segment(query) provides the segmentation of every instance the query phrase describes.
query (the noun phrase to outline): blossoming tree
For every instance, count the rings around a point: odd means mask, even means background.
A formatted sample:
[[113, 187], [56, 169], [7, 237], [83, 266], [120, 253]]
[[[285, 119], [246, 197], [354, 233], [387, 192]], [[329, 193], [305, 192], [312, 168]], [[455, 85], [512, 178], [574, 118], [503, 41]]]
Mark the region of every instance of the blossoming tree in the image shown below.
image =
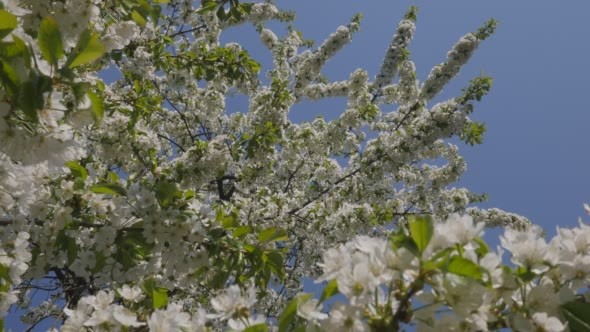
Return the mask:
[[[33, 326], [50, 317], [60, 322], [57, 326], [65, 331], [104, 330], [202, 331], [222, 329], [256, 331], [277, 330], [390, 331], [412, 324], [425, 331], [502, 329], [558, 331], [590, 328], [588, 296], [581, 291], [590, 277], [590, 228], [562, 229], [550, 243], [525, 218], [496, 209], [484, 210], [467, 206], [483, 199], [463, 188], [450, 187], [466, 168], [456, 146], [444, 141], [455, 136], [469, 144], [480, 144], [485, 127], [469, 118], [475, 104], [490, 90], [491, 78], [477, 77], [455, 98], [433, 105], [428, 104], [459, 71], [476, 49], [496, 28], [493, 20], [460, 38], [438, 66], [420, 83], [407, 48], [415, 32], [416, 8], [410, 8], [397, 27], [377, 77], [371, 78], [364, 69], [355, 70], [346, 81], [330, 82], [320, 75], [324, 64], [350, 40], [361, 24], [358, 15], [314, 49], [292, 28], [282, 37], [265, 27], [267, 20], [291, 21], [293, 14], [277, 9], [273, 3], [241, 3], [236, 0], [204, 0], [198, 5], [186, 0], [62, 1], [0, 0], [0, 306], [0, 317], [6, 318], [10, 305], [21, 306], [22, 320]], [[262, 43], [273, 55], [273, 68], [260, 74], [260, 64], [238, 43], [220, 44], [220, 32], [238, 24], [255, 24]], [[344, 97], [349, 103], [337, 119], [295, 123], [288, 119], [289, 110], [299, 101]], [[484, 227], [507, 227], [499, 250], [491, 250], [481, 238]], [[250, 102], [247, 109], [229, 112], [224, 98], [231, 93], [245, 94]], [[320, 299], [300, 291], [303, 277], [326, 283]], [[121, 76], [110, 85], [102, 81], [101, 72], [115, 69]], [[30, 303], [32, 290], [45, 290], [48, 301]], [[512, 265], [505, 265], [501, 255], [508, 251]], [[340, 292], [347, 301], [331, 299]], [[440, 167], [431, 160], [447, 161]]]

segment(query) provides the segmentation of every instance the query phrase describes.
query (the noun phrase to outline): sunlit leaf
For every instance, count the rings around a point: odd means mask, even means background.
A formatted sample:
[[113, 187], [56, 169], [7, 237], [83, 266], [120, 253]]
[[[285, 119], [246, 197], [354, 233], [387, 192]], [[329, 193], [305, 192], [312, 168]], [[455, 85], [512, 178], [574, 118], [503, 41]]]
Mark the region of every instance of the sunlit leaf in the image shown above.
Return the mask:
[[51, 16], [47, 16], [41, 21], [38, 35], [37, 37], [40, 50], [43, 58], [55, 67], [57, 67], [58, 61], [62, 56], [64, 52], [61, 34], [58, 23]]
[[106, 194], [116, 196], [126, 196], [127, 193], [125, 189], [121, 186], [117, 184], [107, 183], [103, 183], [105, 184], [96, 184], [91, 186], [90, 189], [92, 192], [100, 194]]
[[70, 56], [67, 62], [69, 68], [74, 68], [83, 65], [87, 64], [101, 57], [105, 53], [105, 49], [104, 45], [100, 42], [99, 38], [88, 29], [85, 29], [79, 37], [78, 41], [73, 53]]
[[409, 216], [409, 224], [410, 234], [417, 246], [419, 251], [422, 253], [426, 248], [432, 237], [434, 230], [432, 218], [429, 216]]
[[0, 39], [4, 38], [6, 36], [16, 28], [18, 23], [17, 20], [16, 16], [9, 12], [5, 10], [0, 10]]
[[286, 231], [284, 229], [271, 227], [273, 228], [268, 228], [259, 233], [258, 240], [262, 243], [281, 241], [285, 241], [288, 240], [288, 236]]

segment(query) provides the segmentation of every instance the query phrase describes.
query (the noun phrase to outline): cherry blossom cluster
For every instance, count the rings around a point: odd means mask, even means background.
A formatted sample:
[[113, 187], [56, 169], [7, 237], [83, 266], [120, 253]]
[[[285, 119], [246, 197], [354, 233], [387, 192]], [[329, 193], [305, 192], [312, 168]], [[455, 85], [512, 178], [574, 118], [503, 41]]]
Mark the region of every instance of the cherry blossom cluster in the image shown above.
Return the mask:
[[[249, 328], [280, 329], [301, 327], [313, 331], [373, 331], [381, 329], [395, 330], [412, 325], [420, 331], [484, 331], [508, 328], [515, 330], [565, 331], [579, 309], [587, 307], [590, 293], [581, 291], [590, 281], [590, 227], [580, 221], [580, 226], [572, 229], [558, 228], [554, 238], [547, 242], [537, 227], [526, 231], [509, 229], [500, 238], [501, 245], [493, 252], [483, 240], [484, 222], [474, 222], [471, 216], [452, 214], [446, 221], [434, 224], [430, 218], [418, 217], [411, 219], [408, 228], [385, 237], [358, 236], [348, 242], [326, 250], [319, 265], [323, 272], [315, 281], [326, 285], [320, 299], [305, 293], [297, 294], [276, 320], [265, 318], [257, 306], [258, 299], [255, 288], [231, 285], [211, 299], [209, 311], [199, 306], [192, 306], [189, 301], [168, 304], [160, 309], [148, 310], [139, 304], [146, 299], [145, 288], [125, 285], [116, 291], [99, 291], [97, 295], [82, 298], [75, 309], [65, 309], [68, 318], [62, 328], [76, 330], [95, 327], [111, 328], [148, 326], [153, 332], [180, 329], [184, 331], [205, 331], [225, 327], [233, 331], [242, 331]], [[327, 301], [336, 294], [344, 295], [345, 300]]]

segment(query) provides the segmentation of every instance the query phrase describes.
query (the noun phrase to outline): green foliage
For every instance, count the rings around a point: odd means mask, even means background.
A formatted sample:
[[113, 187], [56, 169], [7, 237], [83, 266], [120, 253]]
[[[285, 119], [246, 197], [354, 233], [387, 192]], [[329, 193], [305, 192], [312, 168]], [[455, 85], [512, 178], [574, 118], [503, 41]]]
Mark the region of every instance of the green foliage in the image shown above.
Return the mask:
[[433, 221], [430, 216], [408, 216], [409, 224], [409, 228], [411, 236], [421, 254], [425, 250], [433, 235], [434, 231]]
[[268, 330], [268, 326], [264, 323], [259, 324], [253, 325], [248, 327], [243, 330], [245, 332], [267, 332]]
[[572, 301], [562, 305], [560, 309], [562, 314], [566, 319], [568, 323], [569, 330], [573, 332], [577, 332], [590, 331], [590, 304], [582, 302], [576, 301]]
[[410, 20], [415, 22], [417, 19], [418, 7], [416, 6], [410, 6], [410, 8], [409, 8], [404, 16], [404, 19]]
[[97, 184], [90, 186], [89, 190], [95, 193], [102, 194], [104, 194], [116, 196], [126, 196], [127, 194], [126, 189], [121, 186], [117, 184], [113, 183], [99, 183], [101, 184]]
[[494, 33], [497, 26], [498, 21], [492, 18], [485, 22], [478, 30], [475, 34], [475, 35], [479, 40], [483, 40], [487, 39], [490, 35]]
[[29, 75], [29, 80], [20, 85], [20, 88], [18, 94], [18, 105], [24, 113], [28, 120], [34, 123], [38, 123], [38, 111], [43, 109], [45, 105], [44, 93], [52, 91], [52, 83], [51, 78], [35, 70], [32, 70]]
[[446, 268], [448, 272], [461, 276], [466, 277], [473, 279], [477, 281], [482, 281], [483, 274], [480, 266], [472, 261], [468, 259], [458, 256], [453, 256], [450, 260]]
[[486, 131], [485, 124], [473, 121], [474, 122], [467, 123], [464, 127], [460, 135], [460, 139], [467, 144], [472, 146], [476, 144], [481, 144], [483, 141], [483, 137]]
[[77, 44], [74, 50], [70, 55], [66, 63], [66, 67], [73, 68], [87, 64], [101, 57], [105, 53], [105, 48], [97, 36], [89, 29], [85, 29], [79, 37]]
[[81, 178], [83, 182], [84, 181], [86, 180], [88, 176], [88, 172], [84, 166], [80, 165], [78, 161], [68, 161], [70, 162], [66, 162], [66, 166], [70, 169], [71, 174], [76, 178]]
[[[201, 0], [201, 8], [197, 12], [202, 15], [204, 15], [215, 12], [215, 14], [221, 22], [227, 21], [232, 22], [239, 22], [243, 16], [249, 14], [254, 3], [241, 3], [237, 0]], [[229, 2], [229, 10], [226, 11], [226, 6]]]
[[67, 259], [69, 264], [73, 264], [77, 257], [78, 257], [79, 249], [78, 245], [76, 244], [76, 240], [71, 237], [67, 235], [67, 228], [59, 231], [57, 236], [56, 243], [58, 244], [57, 248], [63, 252], [66, 252]]
[[58, 64], [58, 60], [63, 56], [64, 52], [61, 34], [58, 23], [50, 16], [46, 16], [41, 22], [37, 38], [41, 53], [45, 60], [55, 67], [56, 69]]
[[271, 242], [284, 241], [288, 240], [288, 236], [286, 231], [283, 229], [273, 227], [262, 230], [259, 234], [258, 237], [258, 241], [261, 243], [267, 243]]
[[6, 36], [17, 27], [18, 22], [16, 16], [4, 10], [0, 10], [0, 39], [2, 39]]
[[339, 293], [337, 281], [336, 279], [333, 279], [326, 284], [323, 290], [320, 298], [319, 301], [321, 303], [335, 295]]
[[158, 287], [156, 281], [153, 279], [149, 279], [144, 282], [143, 287], [144, 291], [148, 296], [151, 303], [151, 307], [154, 309], [160, 309], [165, 307], [168, 303], [168, 290], [162, 287]]
[[491, 89], [493, 81], [492, 77], [482, 75], [470, 80], [469, 84], [466, 88], [462, 89], [463, 94], [457, 99], [459, 103], [464, 104], [470, 101], [480, 101], [482, 97], [488, 94]]
[[100, 123], [102, 120], [104, 116], [104, 106], [103, 99], [96, 94], [96, 93], [88, 91], [86, 94], [90, 101], [91, 102], [90, 109], [92, 112], [94, 119], [96, 123]]
[[166, 181], [162, 181], [157, 183], [155, 193], [156, 193], [156, 197], [160, 205], [164, 208], [169, 207], [173, 203], [174, 199], [181, 197], [181, 192], [178, 191], [176, 184], [171, 182]]

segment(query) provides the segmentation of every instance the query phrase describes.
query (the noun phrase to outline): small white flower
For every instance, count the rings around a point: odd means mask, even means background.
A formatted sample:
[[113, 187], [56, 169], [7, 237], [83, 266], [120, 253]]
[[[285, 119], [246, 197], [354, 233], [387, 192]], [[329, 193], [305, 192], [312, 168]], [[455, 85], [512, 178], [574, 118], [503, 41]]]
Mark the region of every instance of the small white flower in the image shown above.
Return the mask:
[[179, 305], [174, 303], [170, 303], [165, 310], [157, 310], [153, 312], [148, 321], [148, 326], [150, 331], [157, 332], [179, 331], [183, 328], [190, 328], [190, 314], [182, 311], [182, 307]]
[[251, 287], [245, 297], [238, 285], [231, 285], [221, 294], [211, 300], [211, 307], [219, 313], [208, 316], [211, 318], [216, 318], [227, 319], [234, 316], [238, 317], [242, 317], [246, 314], [249, 314], [249, 308], [256, 303], [256, 296], [255, 289]]
[[533, 314], [532, 318], [536, 326], [542, 331], [553, 332], [557, 332], [564, 331], [566, 327], [558, 318], [549, 316], [544, 312], [538, 312]]
[[325, 319], [328, 317], [327, 314], [321, 312], [322, 308], [322, 304], [316, 299], [310, 299], [306, 301], [298, 301], [297, 311], [297, 315], [303, 318], [308, 321], [317, 322]]
[[141, 301], [144, 297], [144, 295], [140, 287], [136, 286], [131, 287], [128, 285], [123, 285], [122, 287], [117, 290], [121, 297], [125, 298], [124, 299], [135, 303]]

